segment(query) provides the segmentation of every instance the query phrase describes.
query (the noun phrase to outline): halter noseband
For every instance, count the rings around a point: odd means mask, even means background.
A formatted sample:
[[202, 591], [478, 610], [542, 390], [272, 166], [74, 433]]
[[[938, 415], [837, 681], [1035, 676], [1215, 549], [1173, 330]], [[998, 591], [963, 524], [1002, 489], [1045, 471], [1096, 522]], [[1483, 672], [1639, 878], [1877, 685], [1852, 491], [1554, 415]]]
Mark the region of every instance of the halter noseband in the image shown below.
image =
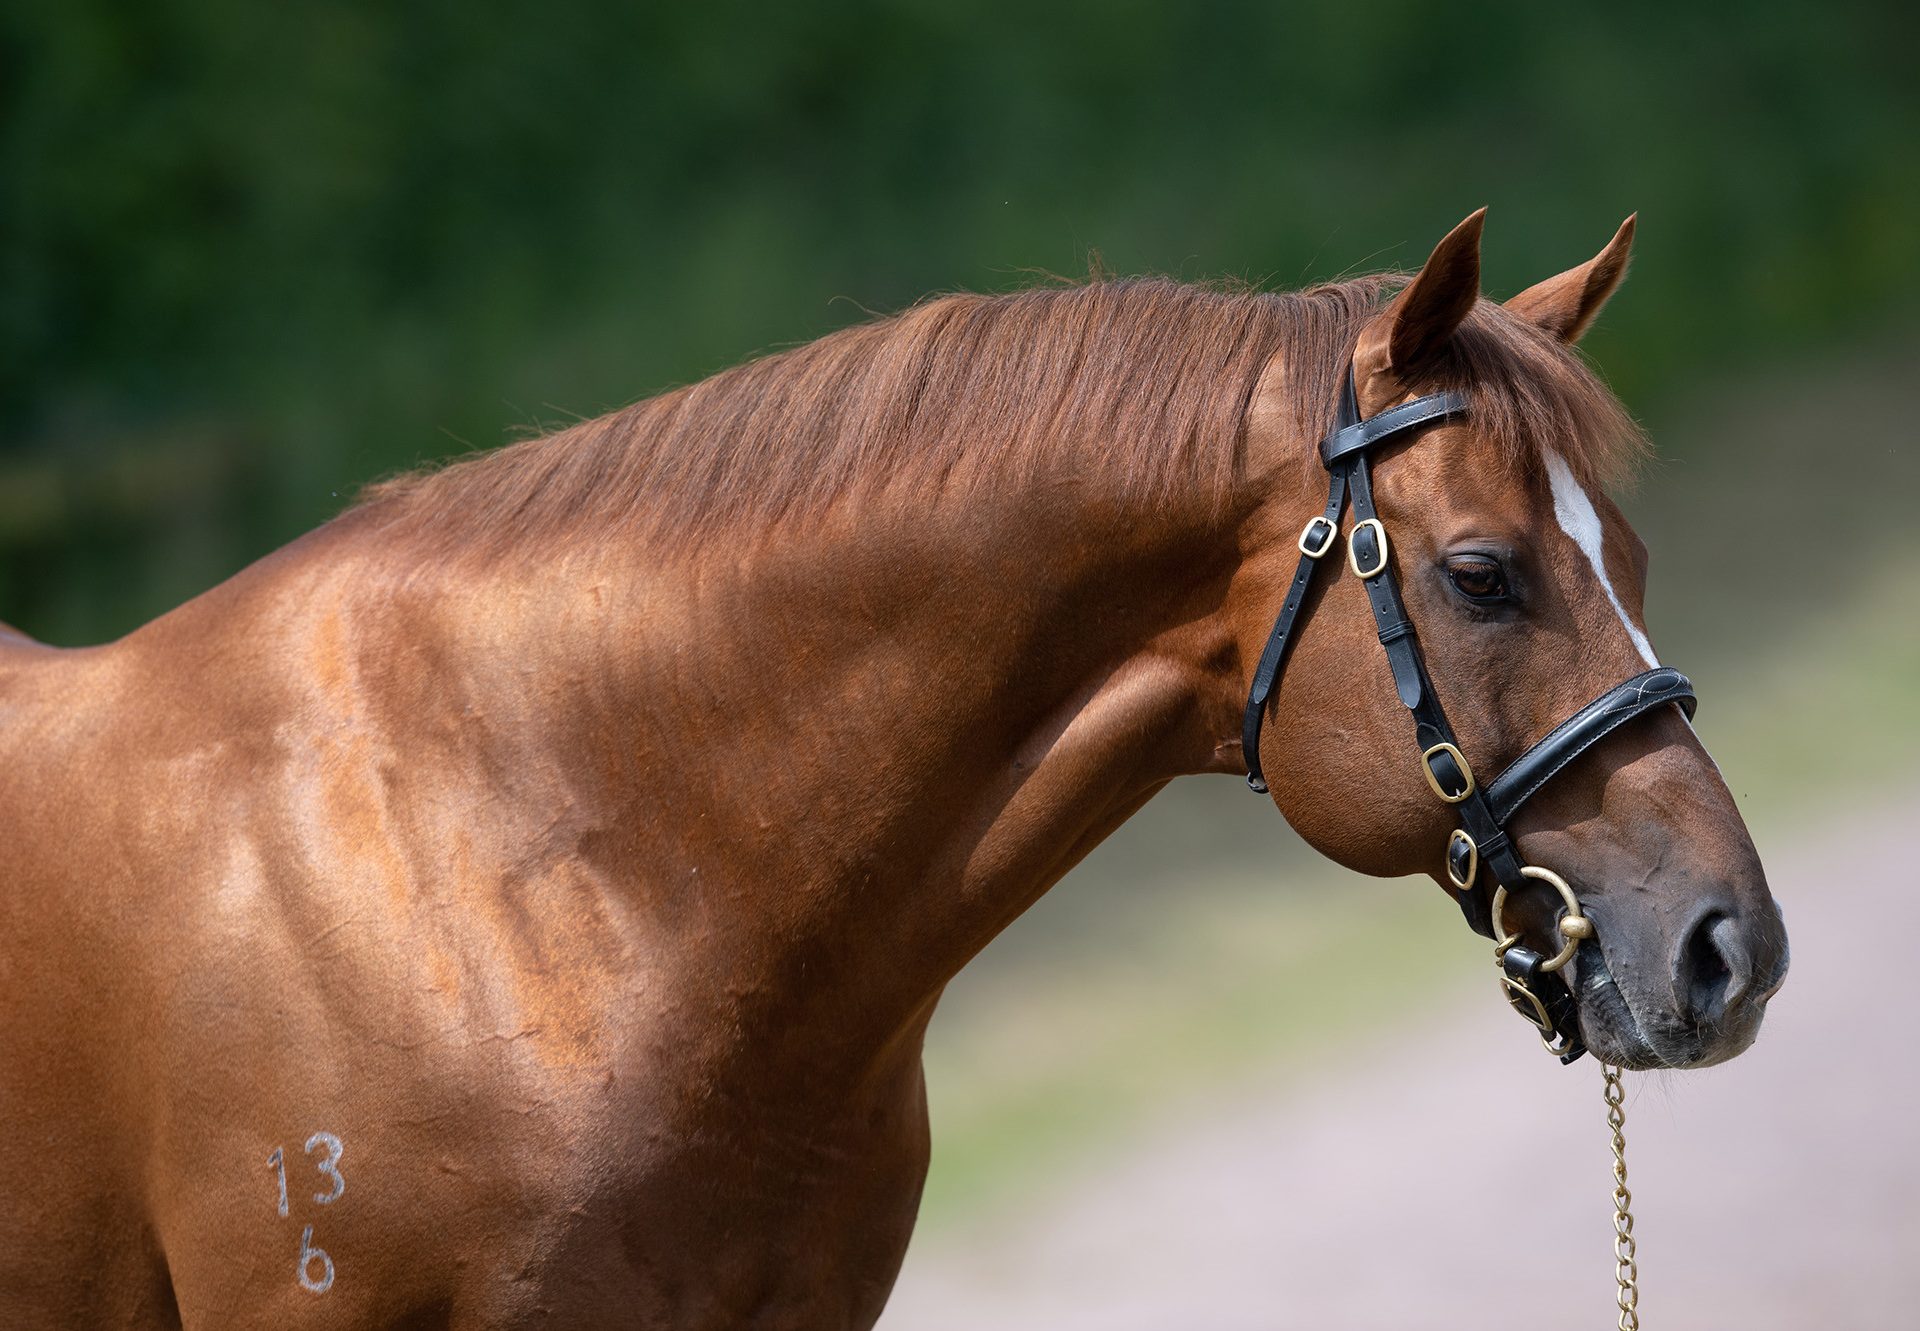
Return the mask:
[[[1457, 742], [1428, 674], [1390, 562], [1388, 534], [1373, 504], [1369, 455], [1374, 446], [1468, 412], [1466, 397], [1452, 392], [1427, 395], [1362, 420], [1349, 366], [1334, 423], [1319, 452], [1331, 478], [1325, 509], [1306, 523], [1298, 542], [1301, 559], [1257, 666], [1243, 717], [1243, 748], [1253, 791], [1267, 792], [1258, 749], [1264, 716], [1285, 661], [1293, 629], [1316, 570], [1338, 537], [1340, 520], [1350, 493], [1355, 519], [1348, 535], [1348, 563], [1366, 591], [1399, 698], [1412, 714], [1423, 774], [1436, 797], [1455, 808], [1460, 822], [1446, 848], [1446, 872], [1470, 928], [1495, 941], [1503, 988], [1511, 1005], [1538, 1029], [1547, 1050], [1569, 1064], [1586, 1051], [1578, 1032], [1576, 1004], [1560, 972], [1582, 941], [1593, 937], [1593, 926], [1565, 879], [1547, 869], [1522, 864], [1504, 828], [1525, 801], [1587, 750], [1628, 722], [1664, 704], [1678, 704], [1689, 718], [1697, 705], [1691, 682], [1677, 671], [1659, 666], [1610, 689], [1549, 732], [1485, 786], [1477, 780]], [[1506, 934], [1503, 917], [1506, 898], [1537, 880], [1556, 888], [1566, 909], [1556, 922], [1563, 946], [1551, 959], [1521, 945], [1519, 933]], [[1477, 886], [1483, 868], [1496, 888], [1490, 904]]]

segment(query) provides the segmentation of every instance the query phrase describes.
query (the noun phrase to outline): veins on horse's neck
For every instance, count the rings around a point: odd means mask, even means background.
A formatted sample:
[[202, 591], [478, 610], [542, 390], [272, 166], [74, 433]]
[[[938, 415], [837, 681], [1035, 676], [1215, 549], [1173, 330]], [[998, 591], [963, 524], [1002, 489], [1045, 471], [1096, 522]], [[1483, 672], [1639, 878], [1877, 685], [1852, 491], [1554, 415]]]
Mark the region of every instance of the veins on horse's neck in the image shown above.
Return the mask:
[[[603, 844], [631, 847], [630, 863], [601, 867], [704, 927], [688, 946], [713, 949], [704, 966], [730, 971], [743, 1003], [765, 1003], [791, 1025], [795, 1003], [882, 1025], [923, 1009], [961, 965], [1171, 777], [1216, 765], [1215, 744], [1235, 715], [1214, 705], [1207, 681], [1232, 647], [1210, 616], [1237, 558], [1224, 519], [1082, 506], [1055, 494], [993, 504], [944, 504], [914, 513], [876, 506], [745, 543], [715, 542], [663, 564], [646, 550], [579, 576], [565, 605], [541, 607], [542, 637], [527, 657], [568, 682], [551, 696], [571, 711], [552, 760], [576, 765], [575, 797], [600, 803], [588, 820], [622, 833]], [[553, 661], [554, 623], [594, 661]]]

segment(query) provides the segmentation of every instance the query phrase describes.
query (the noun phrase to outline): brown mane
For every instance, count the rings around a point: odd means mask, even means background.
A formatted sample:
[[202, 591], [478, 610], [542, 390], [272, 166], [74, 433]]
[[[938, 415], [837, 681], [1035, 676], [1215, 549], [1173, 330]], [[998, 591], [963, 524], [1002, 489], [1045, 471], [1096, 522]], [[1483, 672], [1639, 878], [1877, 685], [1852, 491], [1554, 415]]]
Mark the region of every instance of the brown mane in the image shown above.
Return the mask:
[[[557, 433], [369, 486], [363, 506], [449, 551], [487, 549], [604, 523], [649, 536], [693, 537], [818, 511], [842, 494], [898, 481], [942, 491], [960, 470], [995, 485], [1019, 486], [1068, 449], [1080, 468], [1103, 468], [1125, 493], [1156, 499], [1179, 490], [1223, 499], [1239, 478], [1242, 420], [1260, 371], [1276, 353], [1291, 367], [1297, 435], [1305, 442], [1321, 434], [1359, 328], [1404, 277], [1387, 273], [1291, 293], [1225, 290], [1156, 278], [1099, 281], [996, 295], [953, 294], [749, 363]], [[1576, 353], [1484, 300], [1455, 335], [1449, 363], [1435, 370], [1433, 384], [1472, 392], [1475, 427], [1526, 466], [1549, 441], [1583, 480], [1607, 484], [1627, 473], [1645, 445], [1633, 422]]]

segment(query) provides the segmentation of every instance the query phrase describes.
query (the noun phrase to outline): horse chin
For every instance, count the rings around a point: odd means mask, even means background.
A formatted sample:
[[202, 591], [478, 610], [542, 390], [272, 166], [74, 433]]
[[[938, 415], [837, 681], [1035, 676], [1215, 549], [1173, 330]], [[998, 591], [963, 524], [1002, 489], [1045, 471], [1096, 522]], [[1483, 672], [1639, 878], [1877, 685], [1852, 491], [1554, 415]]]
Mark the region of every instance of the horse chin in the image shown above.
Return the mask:
[[1599, 1061], [1634, 1070], [1705, 1068], [1728, 1060], [1751, 1045], [1759, 1029], [1757, 1021], [1746, 1031], [1710, 1030], [1687, 1024], [1661, 1010], [1635, 1003], [1616, 981], [1602, 948], [1591, 939], [1582, 943], [1571, 966], [1582, 1040]]

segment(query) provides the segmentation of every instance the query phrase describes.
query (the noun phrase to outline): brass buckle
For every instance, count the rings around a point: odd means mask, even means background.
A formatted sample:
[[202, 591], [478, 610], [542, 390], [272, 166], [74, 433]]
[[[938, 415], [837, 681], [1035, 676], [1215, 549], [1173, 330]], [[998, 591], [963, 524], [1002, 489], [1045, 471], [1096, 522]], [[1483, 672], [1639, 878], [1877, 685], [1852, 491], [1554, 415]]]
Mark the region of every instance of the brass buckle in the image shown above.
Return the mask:
[[[1314, 515], [1303, 528], [1298, 543], [1299, 551], [1309, 558], [1317, 560], [1323, 557], [1331, 548], [1338, 535], [1338, 526], [1321, 515]], [[1314, 533], [1316, 524], [1325, 528], [1324, 537], [1316, 544], [1310, 544], [1310, 539]]]
[[1554, 1032], [1552, 1020], [1540, 1000], [1523, 982], [1512, 979], [1502, 970], [1498, 977], [1504, 996], [1511, 1007], [1540, 1032], [1543, 1044]]
[[[1461, 892], [1470, 891], [1476, 879], [1479, 860], [1477, 845], [1471, 836], [1462, 829], [1456, 829], [1451, 836], [1445, 858], [1445, 866], [1448, 879]], [[1463, 876], [1457, 876], [1454, 871], [1454, 846], [1463, 844], [1466, 849], [1465, 871]]]
[[[1442, 742], [1423, 751], [1421, 756], [1422, 768], [1431, 789], [1445, 803], [1458, 804], [1470, 796], [1475, 788], [1475, 780], [1470, 766], [1459, 748], [1452, 743]], [[1432, 767], [1432, 756], [1443, 752], [1450, 755], [1465, 779], [1465, 786], [1457, 793], [1448, 793], [1441, 785]]]
[[[1567, 909], [1554, 926], [1563, 941], [1559, 953], [1539, 967], [1542, 973], [1553, 973], [1560, 969], [1572, 958], [1580, 941], [1594, 936], [1591, 919], [1585, 916], [1571, 888], [1562, 877], [1552, 871], [1536, 866], [1526, 866], [1521, 869], [1522, 876], [1546, 882], [1558, 891]], [[1496, 944], [1495, 956], [1499, 958], [1520, 939], [1519, 933], [1506, 933], [1503, 915], [1507, 897], [1507, 889], [1502, 885], [1496, 890], [1491, 909], [1495, 930], [1500, 936]]]
[[1512, 979], [1502, 970], [1499, 975], [1503, 996], [1513, 1010], [1535, 1028], [1537, 1038], [1543, 1050], [1562, 1060], [1572, 1047], [1573, 1036], [1556, 1031], [1543, 1003], [1524, 982]]
[[[1364, 581], [1376, 577], [1387, 567], [1389, 556], [1389, 545], [1386, 529], [1378, 518], [1370, 518], [1356, 524], [1348, 534], [1349, 562], [1353, 572]], [[1361, 530], [1368, 527], [1373, 528], [1377, 539], [1378, 551], [1378, 561], [1371, 569], [1363, 570], [1358, 563], [1357, 545], [1355, 539]]]

